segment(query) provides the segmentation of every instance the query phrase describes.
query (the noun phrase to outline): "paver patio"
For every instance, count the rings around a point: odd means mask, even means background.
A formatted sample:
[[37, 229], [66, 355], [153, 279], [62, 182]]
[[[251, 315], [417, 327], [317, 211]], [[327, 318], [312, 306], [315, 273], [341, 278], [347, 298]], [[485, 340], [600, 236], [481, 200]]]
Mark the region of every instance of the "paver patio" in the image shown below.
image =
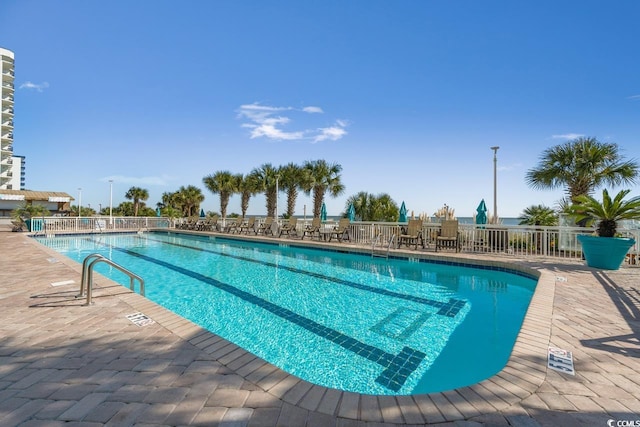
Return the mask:
[[[543, 260], [517, 260], [506, 255], [497, 260], [540, 271], [540, 281], [509, 363], [499, 374], [471, 387], [427, 395], [409, 396], [371, 396], [337, 391], [311, 384], [285, 373], [244, 350], [104, 278], [98, 277], [92, 307], [74, 298], [79, 286], [80, 266], [20, 233], [11, 233], [9, 227], [0, 230], [0, 426], [196, 425], [249, 426], [348, 426], [425, 425], [606, 426], [608, 420], [640, 422], [640, 269], [629, 266], [613, 272], [593, 270], [578, 263]], [[576, 376], [564, 374], [546, 368], [546, 350], [549, 345], [573, 351]], [[125, 317], [139, 311], [156, 321], [140, 328]], [[472, 257], [468, 254], [446, 255], [463, 259]], [[72, 280], [75, 284], [51, 285]]]

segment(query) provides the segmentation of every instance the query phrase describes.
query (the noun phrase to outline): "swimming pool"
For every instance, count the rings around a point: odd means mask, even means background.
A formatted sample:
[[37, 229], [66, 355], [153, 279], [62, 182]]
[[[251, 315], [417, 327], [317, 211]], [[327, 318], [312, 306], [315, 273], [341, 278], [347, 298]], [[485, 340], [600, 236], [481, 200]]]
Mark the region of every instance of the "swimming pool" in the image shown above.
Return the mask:
[[[100, 253], [144, 277], [148, 298], [234, 343], [292, 374], [319, 385], [366, 394], [416, 394], [447, 390], [475, 383], [498, 372], [508, 359], [536, 284], [533, 278], [502, 271], [393, 259], [372, 258], [366, 255], [310, 249], [281, 241], [277, 244], [165, 233], [122, 235], [93, 235], [40, 238], [40, 242], [80, 262], [90, 253]], [[96, 271], [128, 286], [128, 277], [104, 264], [97, 264]]]

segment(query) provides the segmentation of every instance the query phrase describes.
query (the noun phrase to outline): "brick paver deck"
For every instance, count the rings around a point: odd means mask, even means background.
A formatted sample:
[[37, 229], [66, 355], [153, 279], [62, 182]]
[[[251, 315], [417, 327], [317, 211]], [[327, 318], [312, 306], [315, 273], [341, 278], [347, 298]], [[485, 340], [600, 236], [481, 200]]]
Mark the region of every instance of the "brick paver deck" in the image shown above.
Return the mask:
[[[613, 272], [590, 269], [578, 263], [512, 259], [506, 256], [477, 262], [508, 262], [519, 268], [539, 271], [539, 283], [511, 358], [501, 373], [473, 386], [441, 393], [412, 396], [368, 396], [328, 389], [302, 381], [121, 286], [99, 276], [94, 294], [95, 304], [87, 308], [74, 298], [79, 286], [80, 266], [20, 233], [11, 233], [7, 227], [0, 232], [0, 426], [93, 426], [104, 425], [173, 426], [177, 425], [228, 426], [349, 426], [425, 425], [606, 426], [608, 420], [640, 422], [640, 269], [628, 267]], [[574, 352], [575, 377], [546, 369], [547, 347], [551, 345]], [[139, 328], [125, 316], [140, 311], [156, 322]], [[59, 284], [73, 279], [75, 284]], [[462, 253], [458, 260], [471, 257]]]

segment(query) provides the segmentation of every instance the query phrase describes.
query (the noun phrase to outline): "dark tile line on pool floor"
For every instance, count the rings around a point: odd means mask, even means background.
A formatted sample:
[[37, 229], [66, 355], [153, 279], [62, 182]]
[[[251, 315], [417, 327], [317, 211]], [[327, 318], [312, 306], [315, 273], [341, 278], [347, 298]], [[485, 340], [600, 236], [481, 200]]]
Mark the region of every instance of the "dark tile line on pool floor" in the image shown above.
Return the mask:
[[96, 241], [95, 242], [126, 254], [156, 264], [213, 286], [240, 298], [245, 301], [260, 307], [283, 319], [302, 327], [312, 333], [328, 340], [362, 357], [383, 367], [383, 371], [375, 381], [385, 387], [393, 391], [399, 391], [408, 378], [417, 368], [427, 355], [406, 345], [397, 356], [376, 347], [366, 344], [338, 331], [320, 324], [310, 319], [230, 285], [170, 263], [126, 249]]
[[209, 253], [220, 256], [228, 257], [244, 261], [286, 270], [291, 272], [325, 280], [358, 289], [391, 297], [398, 298], [421, 304], [432, 306], [440, 309], [436, 314], [448, 317], [455, 317], [458, 313], [467, 303], [463, 300], [450, 298], [448, 302], [444, 302], [422, 297], [412, 296], [353, 282], [346, 280], [332, 277], [317, 273], [310, 272], [293, 267], [254, 259], [237, 255], [233, 255], [214, 251], [206, 249], [178, 243], [146, 238], [146, 240], [150, 240], [178, 247]]

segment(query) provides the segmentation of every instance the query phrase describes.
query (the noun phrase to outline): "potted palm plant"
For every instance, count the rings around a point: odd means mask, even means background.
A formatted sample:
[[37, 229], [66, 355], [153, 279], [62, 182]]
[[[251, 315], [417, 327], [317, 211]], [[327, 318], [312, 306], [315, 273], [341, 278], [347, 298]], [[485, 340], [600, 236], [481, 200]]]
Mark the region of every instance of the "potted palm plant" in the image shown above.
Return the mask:
[[588, 266], [602, 269], [615, 270], [619, 268], [629, 250], [635, 243], [634, 238], [627, 238], [617, 237], [617, 226], [619, 220], [633, 220], [640, 219], [640, 197], [635, 197], [628, 200], [623, 199], [631, 190], [622, 190], [612, 199], [606, 189], [604, 189], [601, 202], [588, 195], [582, 195], [575, 198], [575, 202], [569, 209], [571, 214], [579, 221], [584, 220], [589, 224], [597, 221], [596, 235], [579, 235], [578, 240], [581, 244], [586, 261]]

